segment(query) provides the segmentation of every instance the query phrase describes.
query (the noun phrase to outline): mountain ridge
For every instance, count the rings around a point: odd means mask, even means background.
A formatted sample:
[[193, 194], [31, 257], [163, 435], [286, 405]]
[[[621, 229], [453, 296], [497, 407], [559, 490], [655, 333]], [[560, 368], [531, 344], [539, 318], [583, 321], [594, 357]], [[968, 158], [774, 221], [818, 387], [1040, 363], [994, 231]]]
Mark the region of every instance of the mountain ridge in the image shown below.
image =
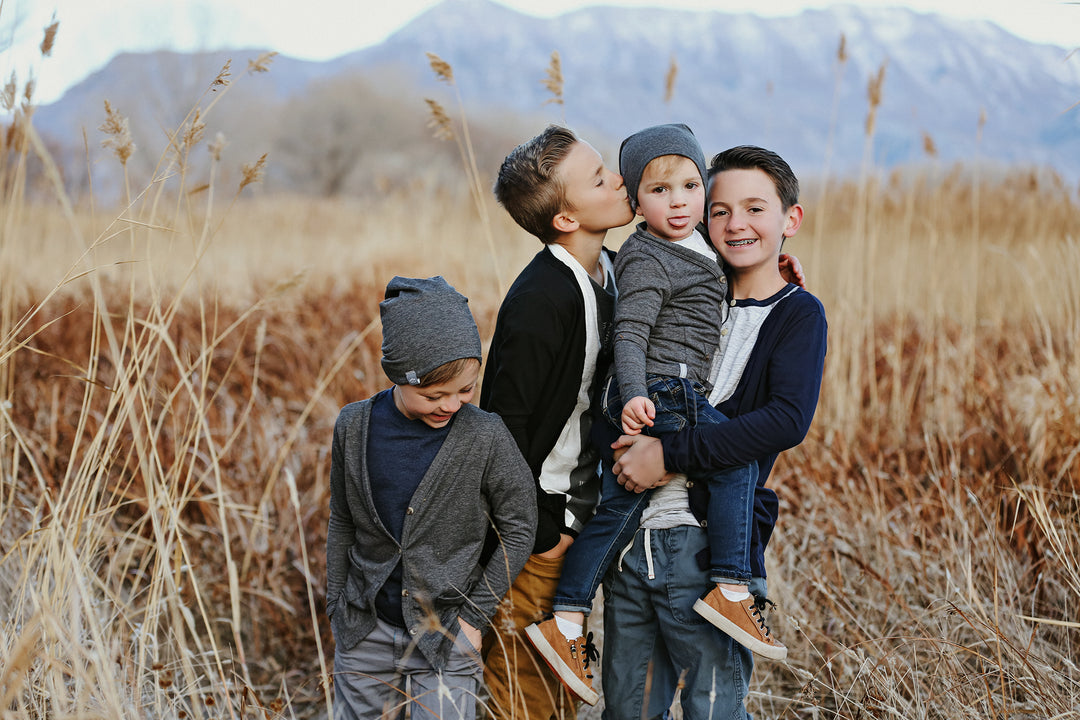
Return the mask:
[[[1080, 178], [1080, 109], [1072, 108], [1080, 99], [1080, 57], [1057, 47], [1023, 41], [988, 21], [964, 21], [902, 8], [862, 8], [844, 5], [777, 18], [727, 12], [603, 7], [584, 8], [550, 18], [533, 17], [486, 0], [443, 0], [376, 45], [321, 63], [278, 57], [267, 78], [252, 84], [278, 96], [299, 96], [313, 83], [352, 72], [388, 78], [387, 87], [422, 110], [425, 96], [453, 105], [458, 91], [471, 118], [506, 112], [527, 116], [534, 125], [563, 121], [608, 150], [629, 132], [657, 122], [682, 121], [693, 127], [708, 155], [733, 144], [753, 143], [770, 147], [787, 157], [800, 175], [855, 174], [867, 163], [884, 168], [919, 162], [989, 162], [1005, 166], [1049, 166], [1073, 180]], [[47, 129], [63, 135], [94, 93], [103, 98], [123, 80], [109, 77], [137, 60], [118, 58], [40, 112], [38, 121]], [[884, 79], [872, 143], [866, 143], [867, 84], [884, 66]], [[553, 50], [559, 52], [564, 80], [561, 106], [543, 86]], [[433, 52], [453, 66], [456, 89], [439, 82], [428, 67], [426, 52]], [[180, 81], [181, 70], [162, 67], [150, 82], [161, 89]], [[665, 103], [665, 79], [673, 58], [678, 68], [672, 100]], [[127, 83], [140, 85], [127, 69]], [[837, 59], [842, 37], [845, 59]]]

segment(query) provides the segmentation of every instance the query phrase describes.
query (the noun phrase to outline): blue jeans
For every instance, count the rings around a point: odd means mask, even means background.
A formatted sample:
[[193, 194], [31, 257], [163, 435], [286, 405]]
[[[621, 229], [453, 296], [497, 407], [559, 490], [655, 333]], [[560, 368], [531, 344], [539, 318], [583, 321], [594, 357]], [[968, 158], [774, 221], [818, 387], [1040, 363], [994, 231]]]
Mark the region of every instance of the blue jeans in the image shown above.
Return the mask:
[[[664, 717], [682, 677], [680, 703], [685, 720], [748, 720], [749, 716], [744, 704], [753, 667], [753, 654], [692, 610], [707, 577], [695, 558], [709, 543], [704, 529], [692, 526], [681, 526], [664, 530], [637, 530], [630, 551], [606, 577], [604, 615], [605, 625], [602, 680], [605, 703], [604, 720]], [[759, 599], [766, 595], [767, 587], [763, 578], [752, 578], [748, 588]]]
[[[595, 512], [567, 552], [553, 606], [554, 611], [590, 612], [593, 599], [605, 572], [614, 558], [630, 541], [637, 529], [651, 491], [640, 493], [630, 492], [620, 486], [608, 462], [603, 462], [601, 496]], [[706, 519], [710, 558], [709, 581], [745, 584], [751, 579], [750, 551], [754, 496], [757, 480], [757, 463], [702, 475], [692, 475], [690, 481], [706, 481], [710, 490]], [[719, 424], [728, 420], [708, 403], [703, 386], [685, 379], [648, 375], [647, 393], [656, 410], [653, 426], [645, 429], [648, 435], [655, 436], [674, 432], [703, 423]], [[601, 402], [606, 420], [621, 431], [621, 403], [616, 378], [608, 380]]]

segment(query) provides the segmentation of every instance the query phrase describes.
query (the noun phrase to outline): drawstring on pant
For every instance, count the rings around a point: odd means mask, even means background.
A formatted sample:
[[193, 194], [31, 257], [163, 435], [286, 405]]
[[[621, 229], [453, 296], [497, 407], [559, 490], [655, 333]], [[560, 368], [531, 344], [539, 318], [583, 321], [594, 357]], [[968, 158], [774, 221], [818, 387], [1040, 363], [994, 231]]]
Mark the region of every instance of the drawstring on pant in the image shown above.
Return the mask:
[[646, 556], [646, 560], [648, 572], [648, 579], [655, 579], [655, 574], [651, 549], [651, 530], [646, 527], [644, 534], [644, 547]]
[[[645, 554], [648, 572], [648, 579], [655, 579], [655, 573], [651, 548], [651, 530], [648, 528], [644, 528], [644, 544]], [[623, 561], [626, 555], [632, 548], [634, 543], [633, 537], [630, 542], [623, 549], [618, 556], [617, 565], [618, 572], [623, 572]]]
[[620, 553], [618, 557], [617, 564], [617, 568], [618, 572], [622, 572], [623, 569], [622, 564], [626, 554], [632, 549], [634, 541], [633, 536], [630, 541], [623, 549]]

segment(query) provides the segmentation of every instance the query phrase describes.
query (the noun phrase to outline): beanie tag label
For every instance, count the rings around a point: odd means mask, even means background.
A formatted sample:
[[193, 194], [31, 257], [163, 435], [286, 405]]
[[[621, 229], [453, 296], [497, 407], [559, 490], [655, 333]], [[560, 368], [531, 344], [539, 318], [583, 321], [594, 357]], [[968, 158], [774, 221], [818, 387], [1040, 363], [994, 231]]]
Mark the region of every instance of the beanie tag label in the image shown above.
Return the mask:
[[405, 373], [406, 380], [409, 384], [417, 387], [420, 383], [420, 381], [415, 370], [410, 370]]

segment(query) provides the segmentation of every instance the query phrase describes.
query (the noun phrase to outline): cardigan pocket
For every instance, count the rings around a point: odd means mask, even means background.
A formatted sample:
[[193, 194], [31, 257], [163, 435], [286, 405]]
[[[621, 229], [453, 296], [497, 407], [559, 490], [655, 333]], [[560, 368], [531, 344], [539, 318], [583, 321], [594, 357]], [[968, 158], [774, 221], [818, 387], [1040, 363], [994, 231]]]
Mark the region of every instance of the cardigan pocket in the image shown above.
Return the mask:
[[365, 597], [367, 588], [366, 583], [358, 568], [353, 565], [348, 573], [343, 591], [343, 600], [350, 605], [365, 608], [369, 605]]

